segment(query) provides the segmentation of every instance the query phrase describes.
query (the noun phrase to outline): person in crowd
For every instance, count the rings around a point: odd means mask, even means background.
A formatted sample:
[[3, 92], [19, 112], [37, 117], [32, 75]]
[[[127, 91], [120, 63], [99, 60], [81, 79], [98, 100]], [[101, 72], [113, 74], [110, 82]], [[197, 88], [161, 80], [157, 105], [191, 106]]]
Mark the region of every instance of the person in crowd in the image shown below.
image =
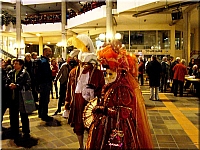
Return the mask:
[[[159, 100], [159, 96], [158, 93], [159, 95], [160, 79], [162, 71], [162, 69], [161, 64], [157, 61], [157, 57], [153, 55], [151, 58], [151, 63], [150, 61], [147, 67], [147, 70], [146, 71], [149, 78], [150, 94], [151, 94], [150, 99], [151, 100]], [[154, 95], [154, 91], [155, 89], [155, 93]]]
[[188, 73], [191, 77], [192, 76], [193, 70], [193, 66], [195, 65], [195, 61], [194, 58], [191, 58], [191, 59], [188, 66]]
[[31, 76], [31, 81], [32, 95], [33, 95], [37, 110], [38, 108], [39, 107], [37, 103], [38, 101], [38, 90], [39, 92], [38, 87], [38, 85], [36, 77], [36, 73], [38, 68], [38, 65], [37, 52], [32, 52], [31, 54], [31, 58], [32, 64], [31, 73], [30, 78]]
[[170, 56], [169, 61], [168, 65], [169, 64], [170, 65], [169, 72], [170, 78], [170, 82], [174, 81], [173, 80], [173, 77], [172, 68], [171, 68], [174, 58], [173, 56]]
[[58, 58], [58, 64], [59, 70], [64, 62], [65, 63], [64, 59], [62, 58]]
[[68, 83], [67, 87], [66, 102], [65, 106], [66, 110], [70, 110], [68, 122], [73, 128], [74, 132], [77, 136], [79, 142], [80, 148], [80, 149], [84, 149], [83, 139], [84, 131], [84, 126], [82, 118], [83, 116], [83, 111], [87, 103], [87, 102], [83, 97], [82, 92], [87, 86], [91, 87], [94, 91], [94, 93], [93, 97], [100, 97], [101, 95], [101, 90], [105, 83], [104, 78], [103, 72], [96, 67], [93, 63], [95, 63], [96, 65], [97, 58], [95, 54], [87, 52], [83, 52], [85, 53], [79, 53], [79, 59], [82, 63], [77, 67], [71, 70], [69, 76]]
[[178, 88], [179, 85], [180, 95], [182, 98], [183, 94], [183, 87], [185, 79], [185, 75], [187, 75], [187, 67], [185, 65], [185, 59], [181, 59], [180, 63], [175, 65], [173, 69], [174, 73], [173, 81], [174, 83], [174, 96], [177, 96]]
[[56, 95], [56, 99], [58, 99], [58, 89], [57, 82], [54, 82], [54, 80], [58, 72], [58, 65], [55, 58], [52, 58], [51, 60], [51, 64], [52, 78], [52, 85], [53, 83], [51, 91], [52, 99], [54, 99], [53, 92], [53, 86], [54, 84]]
[[144, 82], [144, 76], [143, 78], [144, 70], [145, 68], [144, 69], [145, 65], [144, 67], [144, 62], [142, 56], [139, 56], [139, 60], [138, 71], [138, 82], [140, 79], [140, 85], [143, 86]]
[[35, 103], [36, 107], [37, 108], [38, 108], [38, 104], [36, 104], [36, 103], [38, 100], [39, 99], [35, 98], [36, 96], [34, 92], [35, 92], [34, 87], [32, 85], [36, 84], [35, 83], [33, 71], [33, 64], [32, 55], [30, 53], [26, 53], [25, 56], [25, 60], [24, 58], [25, 63], [24, 66], [27, 71], [28, 72], [31, 79], [31, 85], [32, 91], [34, 98]]
[[1, 80], [1, 97], [2, 95], [1, 100], [1, 131], [5, 130], [4, 126], [3, 128], [2, 125], [3, 117], [7, 109], [8, 107], [9, 109], [9, 104], [8, 100], [9, 92], [8, 94], [9, 89], [10, 88], [6, 87], [7, 76], [7, 72], [5, 64], [5, 62], [2, 58], [0, 61], [0, 72], [1, 76], [0, 74]]
[[153, 144], [144, 103], [144, 99], [143, 99], [137, 79], [137, 75], [138, 70], [137, 65], [137, 60], [136, 56], [132, 56], [128, 55], [124, 49], [120, 49], [120, 42], [112, 42], [111, 44], [104, 47], [99, 53], [99, 58], [104, 65], [105, 66], [114, 72], [116, 72], [116, 78], [112, 78], [111, 82], [105, 85], [102, 90], [102, 94], [101, 99], [98, 100], [98, 105], [94, 107], [93, 112], [94, 118], [91, 124], [86, 145], [86, 150], [101, 149], [149, 149], [153, 149]]
[[19, 111], [20, 113], [22, 125], [22, 130], [24, 139], [29, 139], [30, 137], [30, 128], [28, 115], [25, 110], [24, 104], [20, 90], [21, 91], [25, 86], [25, 90], [30, 90], [31, 88], [31, 80], [29, 74], [24, 67], [24, 61], [20, 59], [16, 59], [14, 62], [14, 69], [9, 72], [8, 74], [8, 78], [5, 86], [9, 88], [9, 105], [10, 111], [9, 109], [10, 117], [11, 132], [14, 138], [14, 142], [17, 144], [18, 144], [20, 139], [19, 130]]
[[80, 51], [81, 50], [76, 49], [72, 51], [69, 55], [70, 58], [68, 62], [63, 63], [55, 79], [54, 78], [54, 82], [60, 81], [60, 90], [58, 104], [56, 112], [55, 111], [54, 115], [57, 115], [57, 113], [61, 112], [61, 106], [64, 105], [65, 99], [66, 98], [67, 84], [69, 73], [72, 69], [78, 65], [78, 62], [76, 61], [74, 61], [74, 57], [76, 57]]
[[[192, 74], [191, 75], [195, 77], [193, 78], [199, 78], [199, 70], [197, 65], [193, 65], [192, 70]], [[187, 80], [184, 86], [185, 90], [189, 88], [191, 85], [191, 81]], [[198, 87], [196, 85], [198, 84], [196, 84], [195, 87]]]
[[192, 70], [192, 76], [195, 76], [196, 79], [199, 75], [199, 70], [197, 65], [193, 65]]
[[167, 62], [167, 58], [165, 55], [162, 59], [161, 66], [162, 68], [161, 81], [160, 91], [162, 92], [166, 92], [167, 90], [167, 81], [169, 78], [168, 73], [169, 75], [169, 67], [170, 67]]
[[[148, 64], [151, 60], [151, 58], [148, 58], [146, 62], [145, 63], [145, 72], [146, 74], [146, 69], [148, 65]], [[148, 76], [146, 76], [146, 81], [148, 81]]]
[[37, 80], [37, 81], [39, 85], [40, 97], [39, 103], [39, 107], [38, 111], [39, 117], [40, 118], [44, 121], [48, 122], [53, 120], [53, 117], [48, 116], [48, 106], [50, 99], [50, 92], [52, 85], [52, 72], [50, 67], [49, 58], [51, 57], [52, 53], [51, 47], [45, 46], [43, 50], [43, 57], [42, 55], [38, 62]]
[[37, 52], [33, 52], [32, 51], [31, 56], [32, 61], [36, 60], [38, 55]]
[[[178, 65], [180, 61], [180, 57], [176, 57], [175, 61], [171, 63], [170, 70], [170, 74], [172, 78], [173, 81], [174, 73], [173, 68], [177, 63]], [[171, 93], [175, 92], [174, 91], [174, 82], [172, 81]]]
[[8, 72], [13, 69], [13, 66], [12, 61], [9, 57], [5, 62], [7, 72]]
[[29, 74], [30, 76], [32, 73], [32, 67], [31, 54], [30, 53], [26, 53], [25, 56], [25, 65], [24, 63], [25, 68]]

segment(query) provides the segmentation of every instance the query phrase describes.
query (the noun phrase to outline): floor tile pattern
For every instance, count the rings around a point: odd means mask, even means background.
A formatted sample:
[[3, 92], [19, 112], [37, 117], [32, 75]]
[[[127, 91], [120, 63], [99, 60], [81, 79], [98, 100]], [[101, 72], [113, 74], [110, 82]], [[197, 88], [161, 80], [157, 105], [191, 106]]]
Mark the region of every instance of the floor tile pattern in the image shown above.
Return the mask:
[[[145, 104], [146, 108], [154, 144], [154, 149], [185, 149], [192, 150], [199, 149], [199, 108], [199, 99], [190, 95], [184, 95], [184, 97], [174, 97], [172, 93], [159, 93], [160, 99], [159, 101], [153, 101], [149, 100], [149, 94], [150, 94], [147, 82], [144, 86], [140, 86], [145, 100]], [[38, 118], [37, 111], [29, 116], [31, 129], [31, 136], [39, 139], [38, 144], [30, 149], [78, 149], [79, 147], [78, 141], [76, 136], [73, 132], [73, 130], [67, 123], [67, 119], [63, 118], [61, 114], [54, 116], [57, 120], [61, 121], [62, 126], [48, 126], [42, 121]], [[14, 143], [12, 139], [1, 139], [1, 145], [2, 149], [20, 149], [23, 147], [17, 147]], [[49, 115], [53, 115], [56, 110], [57, 103], [57, 99], [51, 99], [49, 106]], [[3, 123], [3, 127], [9, 127], [9, 116], [8, 110], [4, 116]], [[87, 135], [87, 131], [84, 135], [86, 141]]]

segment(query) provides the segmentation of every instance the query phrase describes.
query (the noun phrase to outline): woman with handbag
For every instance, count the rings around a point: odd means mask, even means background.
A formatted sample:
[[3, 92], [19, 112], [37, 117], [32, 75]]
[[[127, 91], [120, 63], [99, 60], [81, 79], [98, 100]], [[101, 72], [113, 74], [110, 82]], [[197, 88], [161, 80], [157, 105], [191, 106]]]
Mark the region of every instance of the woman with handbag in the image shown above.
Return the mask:
[[16, 59], [15, 61], [14, 59], [14, 69], [12, 70], [8, 73], [8, 77], [6, 85], [10, 90], [9, 91], [9, 104], [10, 110], [9, 108], [10, 118], [11, 132], [13, 136], [14, 140], [14, 142], [18, 145], [20, 141], [21, 137], [19, 133], [19, 111], [20, 113], [22, 125], [23, 138], [25, 139], [29, 139], [30, 137], [30, 128], [28, 114], [25, 109], [24, 103], [21, 92], [22, 89], [25, 88], [25, 90], [30, 90], [31, 86], [31, 80], [29, 75], [27, 71], [23, 68], [24, 66], [24, 61], [20, 59]]
[[103, 72], [100, 70], [95, 66], [97, 59], [95, 54], [87, 52], [83, 52], [85, 53], [79, 53], [79, 59], [81, 62], [80, 66], [76, 67], [70, 71], [67, 88], [68, 86], [66, 97], [66, 103], [65, 108], [66, 110], [70, 110], [68, 122], [74, 129], [74, 132], [77, 136], [79, 142], [80, 148], [80, 149], [84, 149], [83, 142], [84, 129], [85, 129], [82, 118], [83, 116], [83, 111], [88, 101], [85, 100], [88, 98], [84, 98], [85, 94], [84, 96], [83, 92], [88, 84], [89, 91], [93, 90], [93, 95], [89, 95], [92, 97], [100, 97], [101, 93], [101, 90], [105, 83], [104, 78]]

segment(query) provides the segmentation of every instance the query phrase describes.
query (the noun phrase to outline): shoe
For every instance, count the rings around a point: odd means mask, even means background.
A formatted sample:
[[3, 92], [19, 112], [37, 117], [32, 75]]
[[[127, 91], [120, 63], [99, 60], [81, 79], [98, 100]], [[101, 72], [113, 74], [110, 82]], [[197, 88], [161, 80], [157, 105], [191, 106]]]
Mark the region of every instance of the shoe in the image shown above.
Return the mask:
[[150, 98], [148, 99], [154, 101], [154, 99]]
[[25, 133], [23, 136], [24, 139], [29, 139], [30, 138], [30, 134], [29, 133]]
[[20, 133], [19, 135], [15, 136], [14, 137], [14, 143], [18, 146], [20, 146], [22, 142], [22, 137]]
[[41, 120], [48, 122], [53, 121], [53, 117], [47, 116], [46, 117], [42, 117]]
[[54, 116], [61, 112], [60, 108], [59, 110], [58, 108], [57, 111], [52, 115]]

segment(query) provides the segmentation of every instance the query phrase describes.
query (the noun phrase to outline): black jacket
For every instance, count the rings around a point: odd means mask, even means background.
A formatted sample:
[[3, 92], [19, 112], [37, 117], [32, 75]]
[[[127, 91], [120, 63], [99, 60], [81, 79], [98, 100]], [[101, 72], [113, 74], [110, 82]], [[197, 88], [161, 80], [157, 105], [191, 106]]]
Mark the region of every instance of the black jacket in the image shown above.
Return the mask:
[[162, 68], [160, 63], [156, 60], [154, 61], [152, 61], [148, 63], [147, 67], [146, 72], [149, 77], [149, 85], [152, 86], [159, 87], [160, 85], [160, 79], [162, 71]]
[[25, 112], [24, 108], [24, 104], [22, 98], [21, 91], [25, 86], [25, 90], [30, 90], [31, 88], [31, 80], [29, 74], [26, 70], [27, 69], [21, 69], [17, 75], [16, 78], [16, 82], [15, 79], [15, 74], [16, 70], [15, 69], [11, 70], [8, 74], [6, 84], [5, 86], [8, 88], [9, 88], [10, 83], [15, 83], [17, 87], [17, 88], [13, 90], [9, 89], [9, 97], [10, 105], [14, 105], [13, 104], [19, 107], [20, 112]]
[[49, 59], [43, 56], [41, 56], [41, 57], [38, 61], [38, 65], [37, 76], [37, 80], [39, 85], [42, 84], [47, 84], [51, 85], [52, 81], [52, 72], [50, 66]]

